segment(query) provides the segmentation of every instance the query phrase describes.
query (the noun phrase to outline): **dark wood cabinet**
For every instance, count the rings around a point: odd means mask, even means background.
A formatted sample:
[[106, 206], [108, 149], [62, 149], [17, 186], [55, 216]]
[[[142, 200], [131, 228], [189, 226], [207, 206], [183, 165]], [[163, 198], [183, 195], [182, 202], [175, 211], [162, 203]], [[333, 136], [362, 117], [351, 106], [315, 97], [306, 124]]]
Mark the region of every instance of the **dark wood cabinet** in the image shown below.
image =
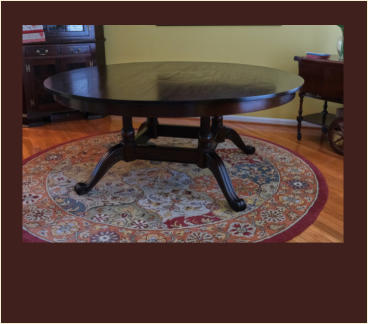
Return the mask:
[[59, 72], [67, 71], [73, 69], [105, 64], [104, 45], [103, 31], [102, 26], [92, 25], [44, 25], [46, 42], [41, 43], [23, 44], [23, 124], [28, 126], [39, 125], [50, 121], [84, 117], [91, 118], [97, 118], [103, 116], [87, 114], [83, 114], [56, 103], [53, 99], [52, 94], [47, 91], [43, 86], [43, 82], [46, 78]]

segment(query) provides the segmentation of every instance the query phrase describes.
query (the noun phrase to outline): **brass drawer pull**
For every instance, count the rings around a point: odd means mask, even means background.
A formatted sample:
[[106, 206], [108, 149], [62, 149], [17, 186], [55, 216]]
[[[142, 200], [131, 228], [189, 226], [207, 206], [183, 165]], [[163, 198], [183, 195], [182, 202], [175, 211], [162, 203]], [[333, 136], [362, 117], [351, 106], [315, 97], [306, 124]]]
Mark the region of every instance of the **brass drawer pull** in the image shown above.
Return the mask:
[[45, 49], [42, 53], [40, 49], [37, 49], [36, 52], [38, 54], [42, 56], [43, 56], [47, 55], [48, 51], [48, 49]]

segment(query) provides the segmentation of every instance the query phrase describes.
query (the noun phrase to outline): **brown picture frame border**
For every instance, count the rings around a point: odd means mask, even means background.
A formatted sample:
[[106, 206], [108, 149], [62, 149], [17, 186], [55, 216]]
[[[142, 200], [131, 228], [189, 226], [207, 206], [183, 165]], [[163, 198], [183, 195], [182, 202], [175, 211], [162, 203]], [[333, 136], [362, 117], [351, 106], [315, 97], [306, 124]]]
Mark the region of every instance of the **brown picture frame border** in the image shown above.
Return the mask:
[[[366, 263], [367, 194], [366, 187], [366, 88], [366, 19], [367, 6], [365, 2], [138, 2], [2, 2], [2, 158], [2, 322], [367, 322]], [[89, 24], [176, 24], [185, 22], [194, 25], [200, 22], [210, 24], [246, 23], [293, 24], [345, 24], [345, 106], [353, 107], [345, 110], [346, 129], [345, 164], [345, 221], [344, 244], [216, 244], [212, 245], [66, 244], [22, 244], [21, 217], [21, 142], [22, 71], [21, 58], [21, 24], [57, 22], [61, 20], [77, 21]]]

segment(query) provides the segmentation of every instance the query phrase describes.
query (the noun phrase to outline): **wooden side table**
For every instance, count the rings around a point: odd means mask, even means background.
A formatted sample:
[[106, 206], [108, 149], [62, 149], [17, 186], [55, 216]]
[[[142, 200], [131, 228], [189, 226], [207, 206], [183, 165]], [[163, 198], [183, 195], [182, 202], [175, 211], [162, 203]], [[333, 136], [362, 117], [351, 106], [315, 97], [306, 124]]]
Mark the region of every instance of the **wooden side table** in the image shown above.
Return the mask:
[[[303, 78], [305, 82], [299, 93], [300, 103], [298, 115], [297, 119], [298, 123], [297, 130], [297, 136], [298, 140], [301, 140], [301, 121], [306, 121], [317, 124], [322, 125], [322, 129], [323, 133], [327, 133], [328, 127], [335, 118], [335, 115], [328, 113], [328, 101], [338, 103], [343, 103], [343, 77], [344, 61], [339, 61], [337, 57], [333, 56], [329, 59], [311, 59], [311, 58], [295, 56], [294, 60], [299, 62], [299, 75]], [[314, 98], [324, 100], [323, 111], [320, 113], [307, 115], [303, 116], [303, 100], [305, 96]]]

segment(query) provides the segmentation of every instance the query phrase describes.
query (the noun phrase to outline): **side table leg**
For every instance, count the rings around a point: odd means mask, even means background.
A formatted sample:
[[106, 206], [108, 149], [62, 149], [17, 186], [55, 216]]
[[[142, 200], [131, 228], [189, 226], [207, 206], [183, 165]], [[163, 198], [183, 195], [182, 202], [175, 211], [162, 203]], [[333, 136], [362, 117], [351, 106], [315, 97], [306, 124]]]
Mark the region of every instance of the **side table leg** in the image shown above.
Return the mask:
[[303, 110], [302, 108], [303, 106], [304, 95], [303, 94], [299, 94], [300, 99], [300, 103], [298, 115], [297, 119], [298, 123], [297, 128], [297, 138], [299, 142], [302, 138], [301, 131], [301, 125], [303, 118], [302, 116]]
[[328, 131], [328, 128], [326, 126], [326, 121], [328, 113], [328, 102], [327, 99], [324, 103], [322, 117], [322, 131], [325, 135]]
[[89, 179], [86, 183], [77, 183], [75, 186], [75, 190], [77, 194], [82, 195], [88, 193], [97, 183], [111, 167], [119, 161], [122, 160], [124, 148], [124, 144], [119, 143], [108, 150], [98, 163]]

